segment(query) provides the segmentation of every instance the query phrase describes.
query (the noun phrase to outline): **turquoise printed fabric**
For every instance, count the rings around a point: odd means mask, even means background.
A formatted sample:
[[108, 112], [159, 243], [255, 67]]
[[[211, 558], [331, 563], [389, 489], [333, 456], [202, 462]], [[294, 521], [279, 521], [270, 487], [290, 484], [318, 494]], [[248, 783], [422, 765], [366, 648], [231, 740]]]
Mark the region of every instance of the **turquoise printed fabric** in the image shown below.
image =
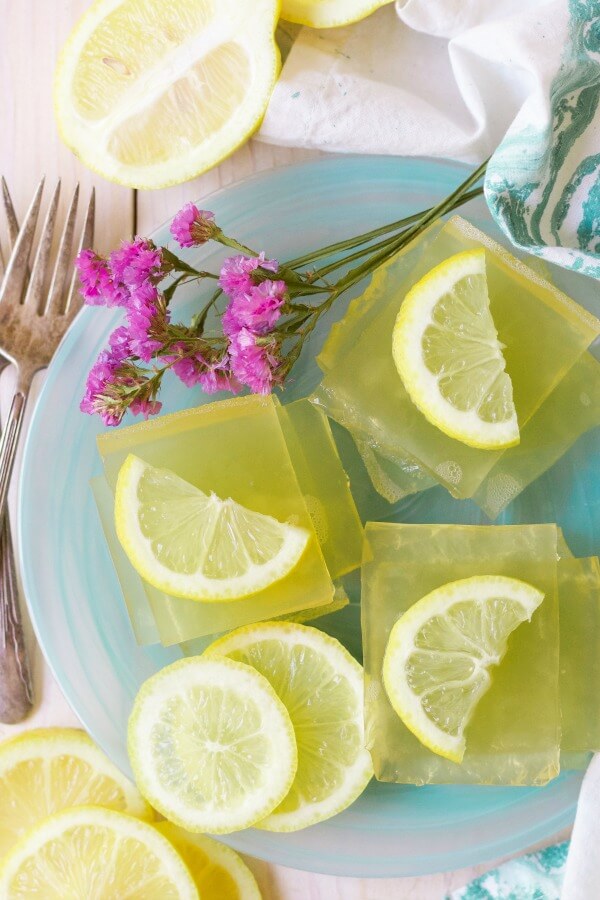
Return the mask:
[[478, 878], [465, 887], [451, 893], [445, 900], [559, 900], [569, 842], [564, 842], [512, 860]]
[[486, 196], [490, 210], [502, 229], [517, 246], [557, 264], [600, 279], [600, 0], [569, 0], [570, 35], [561, 66], [549, 83], [540, 85], [525, 104], [489, 163], [485, 185]]

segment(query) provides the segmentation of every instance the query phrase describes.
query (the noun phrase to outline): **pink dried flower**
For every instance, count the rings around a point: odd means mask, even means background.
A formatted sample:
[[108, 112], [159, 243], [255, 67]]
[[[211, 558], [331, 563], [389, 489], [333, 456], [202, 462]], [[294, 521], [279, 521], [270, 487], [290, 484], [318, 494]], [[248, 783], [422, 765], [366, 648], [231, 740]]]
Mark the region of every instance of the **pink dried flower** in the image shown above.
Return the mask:
[[280, 268], [277, 260], [267, 260], [263, 251], [256, 257], [248, 257], [241, 255], [226, 258], [223, 262], [218, 282], [224, 292], [233, 297], [238, 293], [249, 291], [254, 285], [250, 275], [259, 267], [275, 273]]
[[189, 247], [205, 243], [213, 237], [216, 227], [214, 220], [215, 216], [212, 212], [205, 210], [199, 210], [194, 203], [187, 203], [175, 216], [170, 227], [171, 233], [181, 247]]
[[101, 352], [89, 373], [86, 382], [85, 392], [80, 404], [80, 409], [89, 414], [99, 413], [106, 425], [118, 425], [124, 413], [124, 408], [119, 408], [117, 395], [118, 391], [118, 386], [127, 383], [134, 383], [127, 358], [130, 352], [129, 339], [126, 327], [121, 326], [111, 334], [107, 348]]
[[163, 346], [166, 327], [170, 320], [170, 316], [163, 298], [155, 286], [149, 283], [145, 283], [132, 292], [127, 312], [128, 325], [131, 353], [148, 363], [155, 353]]
[[208, 365], [206, 369], [200, 376], [200, 385], [205, 393], [210, 394], [225, 390], [229, 391], [235, 394], [239, 392], [241, 386], [232, 373], [230, 367], [231, 363], [228, 353], [224, 353], [222, 357]]
[[285, 301], [286, 283], [280, 280], [275, 281], [267, 280], [257, 285], [253, 285], [248, 291], [236, 294], [231, 301], [222, 318], [222, 325], [224, 333], [231, 337], [242, 328], [247, 328], [257, 334], [265, 334], [272, 330], [275, 324], [281, 315], [281, 309]]
[[123, 242], [120, 248], [110, 254], [109, 261], [115, 281], [123, 284], [132, 291], [147, 283], [157, 284], [171, 268], [162, 260], [162, 250], [154, 245], [151, 241], [140, 238], [136, 238], [133, 242]]
[[162, 408], [162, 403], [159, 401], [150, 399], [146, 397], [138, 397], [130, 403], [129, 409], [133, 415], [137, 415], [141, 414], [147, 420], [149, 416], [158, 414]]
[[89, 249], [80, 252], [75, 262], [81, 283], [80, 290], [85, 301], [88, 305], [125, 306], [129, 298], [129, 292], [115, 282], [110, 271], [107, 261]]
[[259, 337], [247, 328], [243, 328], [231, 337], [228, 350], [231, 361], [231, 369], [234, 376], [240, 383], [249, 386], [253, 393], [266, 394], [270, 393], [274, 385], [279, 382], [277, 371], [280, 366], [279, 349], [276, 341]]

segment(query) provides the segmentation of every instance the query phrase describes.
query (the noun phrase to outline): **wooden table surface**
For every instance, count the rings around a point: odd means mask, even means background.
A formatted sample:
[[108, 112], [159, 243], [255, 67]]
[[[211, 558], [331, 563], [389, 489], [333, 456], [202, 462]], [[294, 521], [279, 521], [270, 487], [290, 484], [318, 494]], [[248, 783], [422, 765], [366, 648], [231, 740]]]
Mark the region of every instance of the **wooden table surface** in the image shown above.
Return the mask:
[[[53, 119], [51, 93], [52, 76], [58, 52], [72, 25], [89, 4], [86, 0], [0, 0], [0, 122], [2, 133], [0, 140], [0, 171], [7, 179], [18, 213], [22, 216], [31, 198], [32, 189], [43, 173], [51, 184], [60, 176], [63, 184], [61, 203], [65, 206], [73, 186], [78, 180], [86, 197], [93, 184], [97, 192], [96, 246], [99, 251], [108, 251], [122, 239], [149, 232], [176, 212], [186, 201], [202, 199], [211, 192], [258, 171], [308, 158], [311, 152], [278, 148], [252, 141], [214, 170], [185, 185], [155, 192], [136, 192], [107, 183], [86, 170], [59, 141]], [[265, 900], [406, 900], [441, 900], [447, 891], [464, 884], [491, 865], [428, 877], [378, 880], [333, 877], [295, 871], [256, 860], [248, 860], [259, 881]], [[34, 652], [37, 706], [24, 727], [78, 723], [38, 652]], [[0, 726], [0, 738], [14, 733], [18, 727]]]

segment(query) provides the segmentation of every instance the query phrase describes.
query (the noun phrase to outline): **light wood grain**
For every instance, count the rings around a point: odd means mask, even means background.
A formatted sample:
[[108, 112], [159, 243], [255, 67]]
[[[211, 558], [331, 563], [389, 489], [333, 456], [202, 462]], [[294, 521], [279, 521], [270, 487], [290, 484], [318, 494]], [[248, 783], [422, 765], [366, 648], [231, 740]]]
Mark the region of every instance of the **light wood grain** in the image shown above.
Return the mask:
[[[84, 197], [94, 184], [97, 191], [97, 248], [104, 252], [131, 234], [134, 227], [134, 202], [136, 206], [137, 233], [147, 233], [170, 217], [185, 201], [201, 199], [217, 189], [259, 171], [305, 159], [316, 154], [309, 152], [272, 147], [252, 141], [217, 168], [188, 184], [162, 191], [138, 194], [102, 181], [84, 169], [58, 139], [52, 114], [51, 91], [52, 76], [59, 48], [77, 17], [89, 4], [84, 0], [0, 0], [0, 174], [7, 176], [18, 211], [22, 216], [37, 180], [44, 172], [52, 182], [60, 175], [64, 183], [63, 204], [76, 181], [81, 182]], [[265, 900], [441, 900], [447, 891], [463, 884], [488, 867], [483, 866], [458, 872], [419, 878], [377, 880], [337, 878], [296, 871], [254, 860], [248, 860], [259, 881]], [[26, 727], [78, 724], [38, 651], [34, 662], [37, 702], [33, 714], [24, 726], [0, 726], [0, 738], [7, 737]], [[0, 414], [5, 411], [12, 373], [7, 372], [0, 383]], [[14, 490], [11, 497], [11, 511], [14, 517], [15, 499]]]
[[30, 201], [35, 184], [45, 173], [51, 186], [59, 176], [64, 186], [61, 200], [64, 211], [75, 182], [80, 181], [83, 197], [87, 198], [92, 186], [96, 187], [98, 208], [96, 243], [100, 249], [108, 249], [121, 239], [130, 235], [133, 227], [134, 195], [130, 190], [109, 184], [85, 169], [67, 148], [59, 141], [53, 116], [52, 81], [58, 53], [74, 22], [90, 4], [83, 0], [0, 0], [0, 119], [2, 130], [0, 141], [0, 174], [5, 174], [18, 214], [22, 215]]

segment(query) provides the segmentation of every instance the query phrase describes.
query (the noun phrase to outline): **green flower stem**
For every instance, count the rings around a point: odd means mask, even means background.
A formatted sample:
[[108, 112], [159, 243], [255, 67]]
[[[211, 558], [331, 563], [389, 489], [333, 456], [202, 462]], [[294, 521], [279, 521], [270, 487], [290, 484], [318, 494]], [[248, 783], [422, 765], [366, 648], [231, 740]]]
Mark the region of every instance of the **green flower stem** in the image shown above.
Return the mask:
[[162, 258], [172, 266], [174, 270], [201, 277], [217, 277], [210, 273], [197, 270], [184, 261], [165, 247], [161, 247], [161, 252]]
[[[213, 235], [213, 239], [225, 246], [235, 250], [239, 253], [255, 258], [259, 256], [257, 252], [242, 244], [234, 239], [230, 238], [223, 233], [221, 229], [217, 229]], [[304, 284], [303, 279], [290, 266], [280, 266], [276, 274], [281, 277], [289, 284]], [[272, 278], [274, 273], [260, 268], [257, 270], [266, 278]]]
[[488, 161], [487, 160], [474, 172], [451, 194], [434, 207], [425, 212], [416, 223], [402, 232], [395, 242], [372, 256], [361, 265], [353, 269], [336, 284], [333, 298], [358, 282], [421, 233], [432, 223], [452, 209], [458, 200], [484, 175]]
[[[377, 244], [372, 244], [357, 251], [353, 254], [344, 257], [315, 272], [315, 277], [324, 277], [337, 269], [366, 255], [379, 249], [383, 249], [391, 245], [400, 235], [394, 234]], [[449, 211], [455, 210], [483, 193], [483, 188], [479, 187], [458, 198]], [[414, 223], [423, 217], [429, 210], [407, 217], [405, 221], [408, 224]], [[386, 231], [391, 229], [386, 226]]]
[[[426, 214], [432, 211], [433, 207], [424, 211], [415, 213], [393, 222], [352, 238], [331, 244], [288, 261], [284, 264], [288, 267], [296, 269], [300, 267], [332, 254], [359, 246], [385, 234], [403, 229], [418, 221]], [[483, 188], [476, 188], [459, 199], [451, 209], [456, 208], [481, 195]], [[373, 248], [365, 248], [365, 252]]]

